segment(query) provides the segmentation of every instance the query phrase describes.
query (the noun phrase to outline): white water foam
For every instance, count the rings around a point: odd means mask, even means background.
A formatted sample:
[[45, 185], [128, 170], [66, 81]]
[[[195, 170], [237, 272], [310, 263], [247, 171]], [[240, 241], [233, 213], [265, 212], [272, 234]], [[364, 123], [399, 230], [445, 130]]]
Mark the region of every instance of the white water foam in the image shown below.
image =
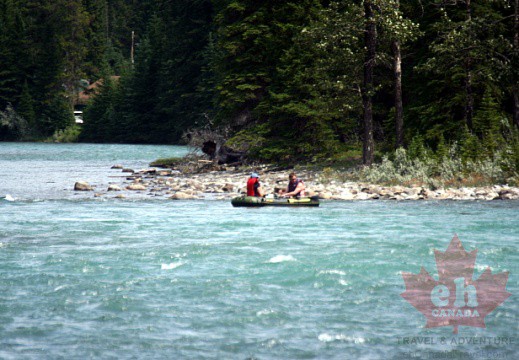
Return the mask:
[[275, 313], [275, 311], [271, 309], [264, 309], [262, 310], [261, 310], [257, 312], [256, 311], [256, 316], [260, 317], [261, 316], [267, 315]]
[[323, 333], [318, 336], [318, 340], [322, 342], [326, 342], [341, 341], [351, 342], [357, 344], [361, 344], [365, 343], [365, 339], [361, 337], [351, 337], [343, 334], [331, 335], [327, 333]]
[[293, 256], [289, 255], [279, 255], [272, 257], [269, 261], [268, 259], [268, 263], [278, 263], [290, 261], [296, 261], [296, 260]]
[[318, 272], [318, 275], [331, 274], [336, 275], [340, 275], [342, 276], [347, 274], [343, 271], [339, 270], [323, 270]]
[[161, 264], [161, 270], [169, 270], [174, 269], [183, 265], [185, 264], [182, 262], [177, 262], [175, 263], [165, 264]]

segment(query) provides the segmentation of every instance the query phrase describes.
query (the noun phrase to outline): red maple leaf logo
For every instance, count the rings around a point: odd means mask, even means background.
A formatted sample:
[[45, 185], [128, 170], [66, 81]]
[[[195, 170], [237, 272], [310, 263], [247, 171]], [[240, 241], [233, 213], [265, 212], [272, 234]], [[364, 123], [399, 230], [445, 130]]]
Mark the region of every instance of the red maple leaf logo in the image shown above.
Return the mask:
[[445, 252], [434, 250], [439, 278], [439, 281], [434, 280], [422, 266], [419, 274], [415, 274], [403, 272], [402, 274], [407, 290], [400, 295], [425, 316], [427, 320], [426, 328], [445, 326], [453, 326], [453, 332], [457, 334], [459, 325], [485, 328], [485, 317], [508, 298], [511, 294], [505, 291], [509, 273], [492, 274], [491, 270], [488, 266], [482, 275], [476, 281], [472, 280], [477, 251], [466, 252], [456, 234]]

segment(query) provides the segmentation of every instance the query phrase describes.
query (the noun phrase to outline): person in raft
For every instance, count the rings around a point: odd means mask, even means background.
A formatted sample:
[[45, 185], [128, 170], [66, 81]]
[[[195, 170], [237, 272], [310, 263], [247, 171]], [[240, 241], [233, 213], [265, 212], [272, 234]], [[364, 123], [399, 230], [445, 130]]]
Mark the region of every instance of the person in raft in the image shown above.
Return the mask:
[[259, 175], [256, 173], [252, 173], [250, 177], [247, 182], [247, 196], [262, 197], [265, 195], [263, 191], [259, 182]]
[[289, 174], [289, 182], [286, 190], [282, 190], [278, 193], [283, 197], [297, 197], [297, 198], [306, 196], [305, 195], [305, 185], [303, 181], [301, 179], [297, 178], [296, 174], [293, 172]]

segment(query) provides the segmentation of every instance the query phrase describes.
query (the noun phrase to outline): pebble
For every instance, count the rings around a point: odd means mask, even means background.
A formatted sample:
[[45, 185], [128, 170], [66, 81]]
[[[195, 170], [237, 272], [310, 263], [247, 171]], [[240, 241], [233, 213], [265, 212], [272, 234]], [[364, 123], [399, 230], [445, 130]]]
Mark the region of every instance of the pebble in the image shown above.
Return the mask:
[[[297, 174], [305, 181], [308, 195], [312, 196], [316, 195], [322, 200], [358, 200], [365, 201], [378, 199], [383, 200], [409, 201], [424, 200], [478, 200], [483, 201], [506, 200], [519, 200], [519, 188], [505, 185], [498, 185], [473, 188], [466, 187], [458, 188], [440, 188], [433, 190], [418, 185], [410, 186], [383, 186], [374, 184], [334, 181], [328, 182], [324, 181], [318, 172], [302, 171]], [[235, 169], [231, 175], [227, 172], [214, 171], [206, 173], [186, 175], [166, 170], [157, 170], [152, 168], [140, 170], [137, 174], [146, 175], [146, 182], [139, 177], [126, 179], [132, 182], [124, 188], [131, 191], [148, 191], [149, 196], [173, 195], [169, 197], [176, 200], [199, 199], [211, 193], [217, 196], [209, 196], [210, 199], [229, 199], [246, 192], [245, 185], [250, 173], [246, 172], [237, 173]], [[260, 173], [260, 182], [267, 193], [272, 193], [275, 187], [286, 187], [288, 171], [277, 171], [266, 173]], [[83, 181], [77, 181], [74, 190], [89, 191], [93, 190], [89, 184]], [[122, 191], [124, 185], [110, 184], [107, 191]], [[130, 169], [124, 169], [122, 165], [113, 165], [124, 170], [134, 172]], [[125, 198], [123, 194], [116, 198]]]

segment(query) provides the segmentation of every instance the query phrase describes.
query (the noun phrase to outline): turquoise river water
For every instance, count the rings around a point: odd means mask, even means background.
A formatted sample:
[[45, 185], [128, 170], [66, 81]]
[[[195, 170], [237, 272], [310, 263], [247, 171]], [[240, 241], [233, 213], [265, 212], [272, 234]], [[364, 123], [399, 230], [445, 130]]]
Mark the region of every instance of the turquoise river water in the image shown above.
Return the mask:
[[[103, 184], [110, 182], [110, 166], [116, 163], [143, 169], [155, 158], [182, 155], [187, 149], [172, 146], [0, 143], [0, 197], [9, 194], [15, 201], [0, 200], [0, 359], [518, 359], [519, 201], [468, 202], [395, 202], [391, 201], [323, 202], [319, 208], [232, 208], [230, 201], [175, 201], [160, 199], [94, 199], [91, 193], [76, 195], [71, 189], [77, 179]], [[460, 326], [456, 335], [451, 327], [425, 328], [426, 318], [399, 295], [406, 290], [401, 272], [419, 273], [421, 266], [438, 280], [434, 250], [445, 251], [455, 233], [469, 252], [478, 248], [474, 280], [489, 266], [493, 273], [510, 272], [506, 289], [512, 295], [485, 318], [486, 328]]]

